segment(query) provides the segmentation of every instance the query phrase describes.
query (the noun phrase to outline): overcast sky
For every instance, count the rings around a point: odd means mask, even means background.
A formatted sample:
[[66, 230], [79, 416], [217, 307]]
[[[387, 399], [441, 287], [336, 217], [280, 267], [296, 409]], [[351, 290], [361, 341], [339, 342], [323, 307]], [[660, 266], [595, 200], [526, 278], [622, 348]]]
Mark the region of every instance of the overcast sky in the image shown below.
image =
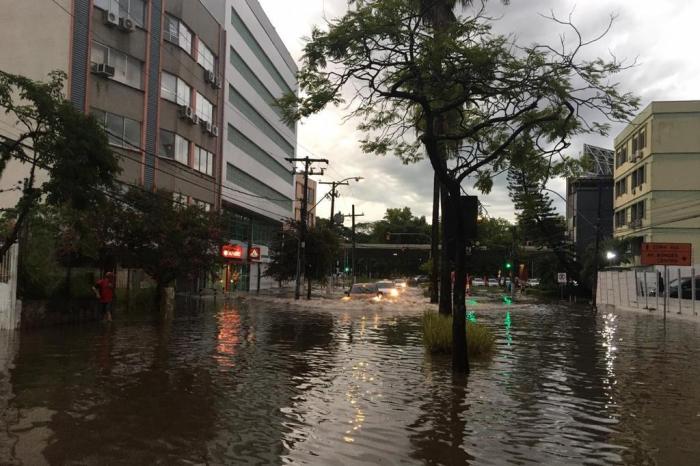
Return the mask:
[[[601, 32], [613, 13], [617, 18], [610, 33], [600, 42], [590, 47], [588, 54], [606, 57], [612, 52], [616, 57], [637, 61], [637, 66], [616, 76], [624, 90], [633, 92], [642, 99], [642, 108], [653, 100], [700, 100], [700, 59], [696, 50], [700, 40], [700, 29], [697, 24], [700, 13], [700, 0], [584, 0], [510, 0], [510, 6], [504, 7], [496, 0], [490, 0], [488, 12], [500, 17], [494, 28], [501, 33], [515, 35], [520, 44], [543, 43], [556, 44], [563, 29], [540, 16], [553, 12], [558, 16], [572, 15], [574, 23], [589, 37]], [[336, 209], [348, 214], [354, 202], [357, 212], [365, 212], [367, 221], [380, 219], [387, 208], [409, 206], [416, 215], [425, 215], [430, 222], [432, 195], [432, 171], [427, 161], [405, 167], [396, 158], [366, 155], [361, 152], [358, 141], [362, 138], [352, 121], [342, 123], [343, 109], [332, 107], [300, 123], [298, 131], [298, 156], [314, 155], [330, 159], [330, 165], [324, 181], [362, 175], [366, 179], [342, 189], [341, 196], [336, 202]], [[293, 57], [299, 62], [304, 41], [302, 37], [308, 35], [313, 25], [343, 14], [346, 9], [347, 0], [259, 0]], [[514, 219], [514, 212], [505, 187], [505, 180], [499, 180], [490, 195], [479, 195], [491, 216]], [[607, 138], [596, 137], [574, 140], [570, 155], [579, 154], [584, 142], [612, 149], [614, 136], [622, 129], [617, 125]], [[564, 180], [552, 180], [548, 187], [565, 195]], [[328, 216], [331, 204], [323, 200], [317, 212], [318, 216]], [[319, 187], [319, 196], [328, 191]], [[560, 201], [557, 205], [562, 212], [564, 203]], [[474, 188], [464, 185], [472, 195]]]

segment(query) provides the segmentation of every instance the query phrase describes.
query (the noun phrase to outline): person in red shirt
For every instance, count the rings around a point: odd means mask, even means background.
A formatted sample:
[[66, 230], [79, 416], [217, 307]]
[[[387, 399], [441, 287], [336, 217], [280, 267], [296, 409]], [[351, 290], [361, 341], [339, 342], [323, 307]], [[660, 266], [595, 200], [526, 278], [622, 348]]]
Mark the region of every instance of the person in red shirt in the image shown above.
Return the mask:
[[103, 278], [95, 283], [93, 290], [98, 298], [104, 319], [110, 322], [112, 321], [112, 317], [111, 313], [114, 295], [114, 274], [111, 272], [107, 272]]

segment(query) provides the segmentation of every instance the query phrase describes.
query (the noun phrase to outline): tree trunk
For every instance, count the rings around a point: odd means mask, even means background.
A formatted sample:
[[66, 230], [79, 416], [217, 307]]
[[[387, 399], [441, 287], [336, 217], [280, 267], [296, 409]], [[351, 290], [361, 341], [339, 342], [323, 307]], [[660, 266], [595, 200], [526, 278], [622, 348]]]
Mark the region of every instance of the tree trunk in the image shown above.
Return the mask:
[[431, 260], [430, 283], [430, 303], [438, 303], [439, 296], [438, 289], [438, 268], [441, 261], [438, 259], [439, 251], [439, 220], [440, 198], [440, 184], [437, 175], [434, 175], [433, 209], [432, 214], [431, 245]]
[[446, 187], [441, 187], [442, 223], [442, 248], [440, 254], [440, 282], [439, 305], [439, 313], [448, 316], [452, 314], [452, 262], [448, 252], [448, 247], [449, 239], [452, 235], [450, 221], [451, 214], [448, 202], [448, 193]]
[[464, 219], [460, 211], [460, 195], [459, 188], [450, 192], [447, 206], [451, 215], [448, 224], [454, 239], [455, 280], [453, 292], [453, 336], [452, 363], [453, 371], [457, 373], [469, 373], [469, 362], [467, 348], [465, 291], [466, 285], [466, 244]]

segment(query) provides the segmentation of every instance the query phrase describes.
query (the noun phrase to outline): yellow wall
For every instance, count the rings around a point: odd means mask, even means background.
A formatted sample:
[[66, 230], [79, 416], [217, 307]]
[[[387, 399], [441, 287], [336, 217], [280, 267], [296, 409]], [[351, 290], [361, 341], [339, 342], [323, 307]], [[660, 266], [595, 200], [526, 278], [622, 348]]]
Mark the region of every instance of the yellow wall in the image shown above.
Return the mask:
[[645, 216], [640, 228], [614, 228], [615, 237], [642, 237], [645, 242], [680, 242], [693, 244], [694, 260], [700, 259], [700, 101], [680, 101], [676, 102], [654, 102], [645, 108], [615, 139], [616, 150], [626, 145], [629, 159], [631, 155], [631, 138], [644, 126], [647, 132], [647, 146], [640, 161], [625, 163], [616, 168], [614, 177], [616, 182], [629, 175], [644, 163], [646, 173], [644, 184], [631, 194], [631, 180], [627, 178], [627, 193], [614, 199], [614, 207], [617, 212], [645, 199]]

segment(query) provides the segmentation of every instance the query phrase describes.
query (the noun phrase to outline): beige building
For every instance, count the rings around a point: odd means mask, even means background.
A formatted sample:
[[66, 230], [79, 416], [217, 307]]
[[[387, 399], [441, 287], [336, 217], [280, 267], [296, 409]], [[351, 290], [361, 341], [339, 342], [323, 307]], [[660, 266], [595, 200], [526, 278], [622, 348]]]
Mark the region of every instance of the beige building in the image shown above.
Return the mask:
[[[131, 186], [170, 191], [177, 202], [196, 204], [208, 210], [220, 206], [222, 127], [224, 99], [221, 58], [226, 56], [224, 29], [199, 0], [33, 0], [16, 2], [0, 11], [0, 69], [38, 80], [46, 80], [49, 72], [59, 70], [66, 72], [66, 98], [80, 111], [93, 114], [104, 126], [113, 150], [117, 153], [122, 171], [119, 178], [125, 189]], [[2, 174], [0, 189], [12, 187], [27, 174], [28, 167], [13, 160]], [[19, 135], [15, 121], [4, 115], [0, 119], [0, 135], [11, 138]], [[18, 191], [0, 192], [0, 207], [14, 206], [19, 196]]]
[[[307, 187], [308, 191], [307, 203], [308, 219], [307, 223], [309, 227], [314, 227], [316, 218], [315, 211], [317, 186], [317, 182], [309, 178]], [[294, 205], [295, 221], [301, 221], [301, 209], [303, 201], [304, 183], [304, 179], [303, 175], [295, 175], [294, 179], [295, 183], [295, 196]]]
[[638, 263], [641, 242], [668, 242], [691, 243], [693, 247], [693, 262], [697, 263], [700, 252], [700, 101], [669, 101], [665, 102], [653, 102], [642, 111], [615, 139], [614, 202], [614, 236], [618, 238], [634, 238], [633, 249]]

